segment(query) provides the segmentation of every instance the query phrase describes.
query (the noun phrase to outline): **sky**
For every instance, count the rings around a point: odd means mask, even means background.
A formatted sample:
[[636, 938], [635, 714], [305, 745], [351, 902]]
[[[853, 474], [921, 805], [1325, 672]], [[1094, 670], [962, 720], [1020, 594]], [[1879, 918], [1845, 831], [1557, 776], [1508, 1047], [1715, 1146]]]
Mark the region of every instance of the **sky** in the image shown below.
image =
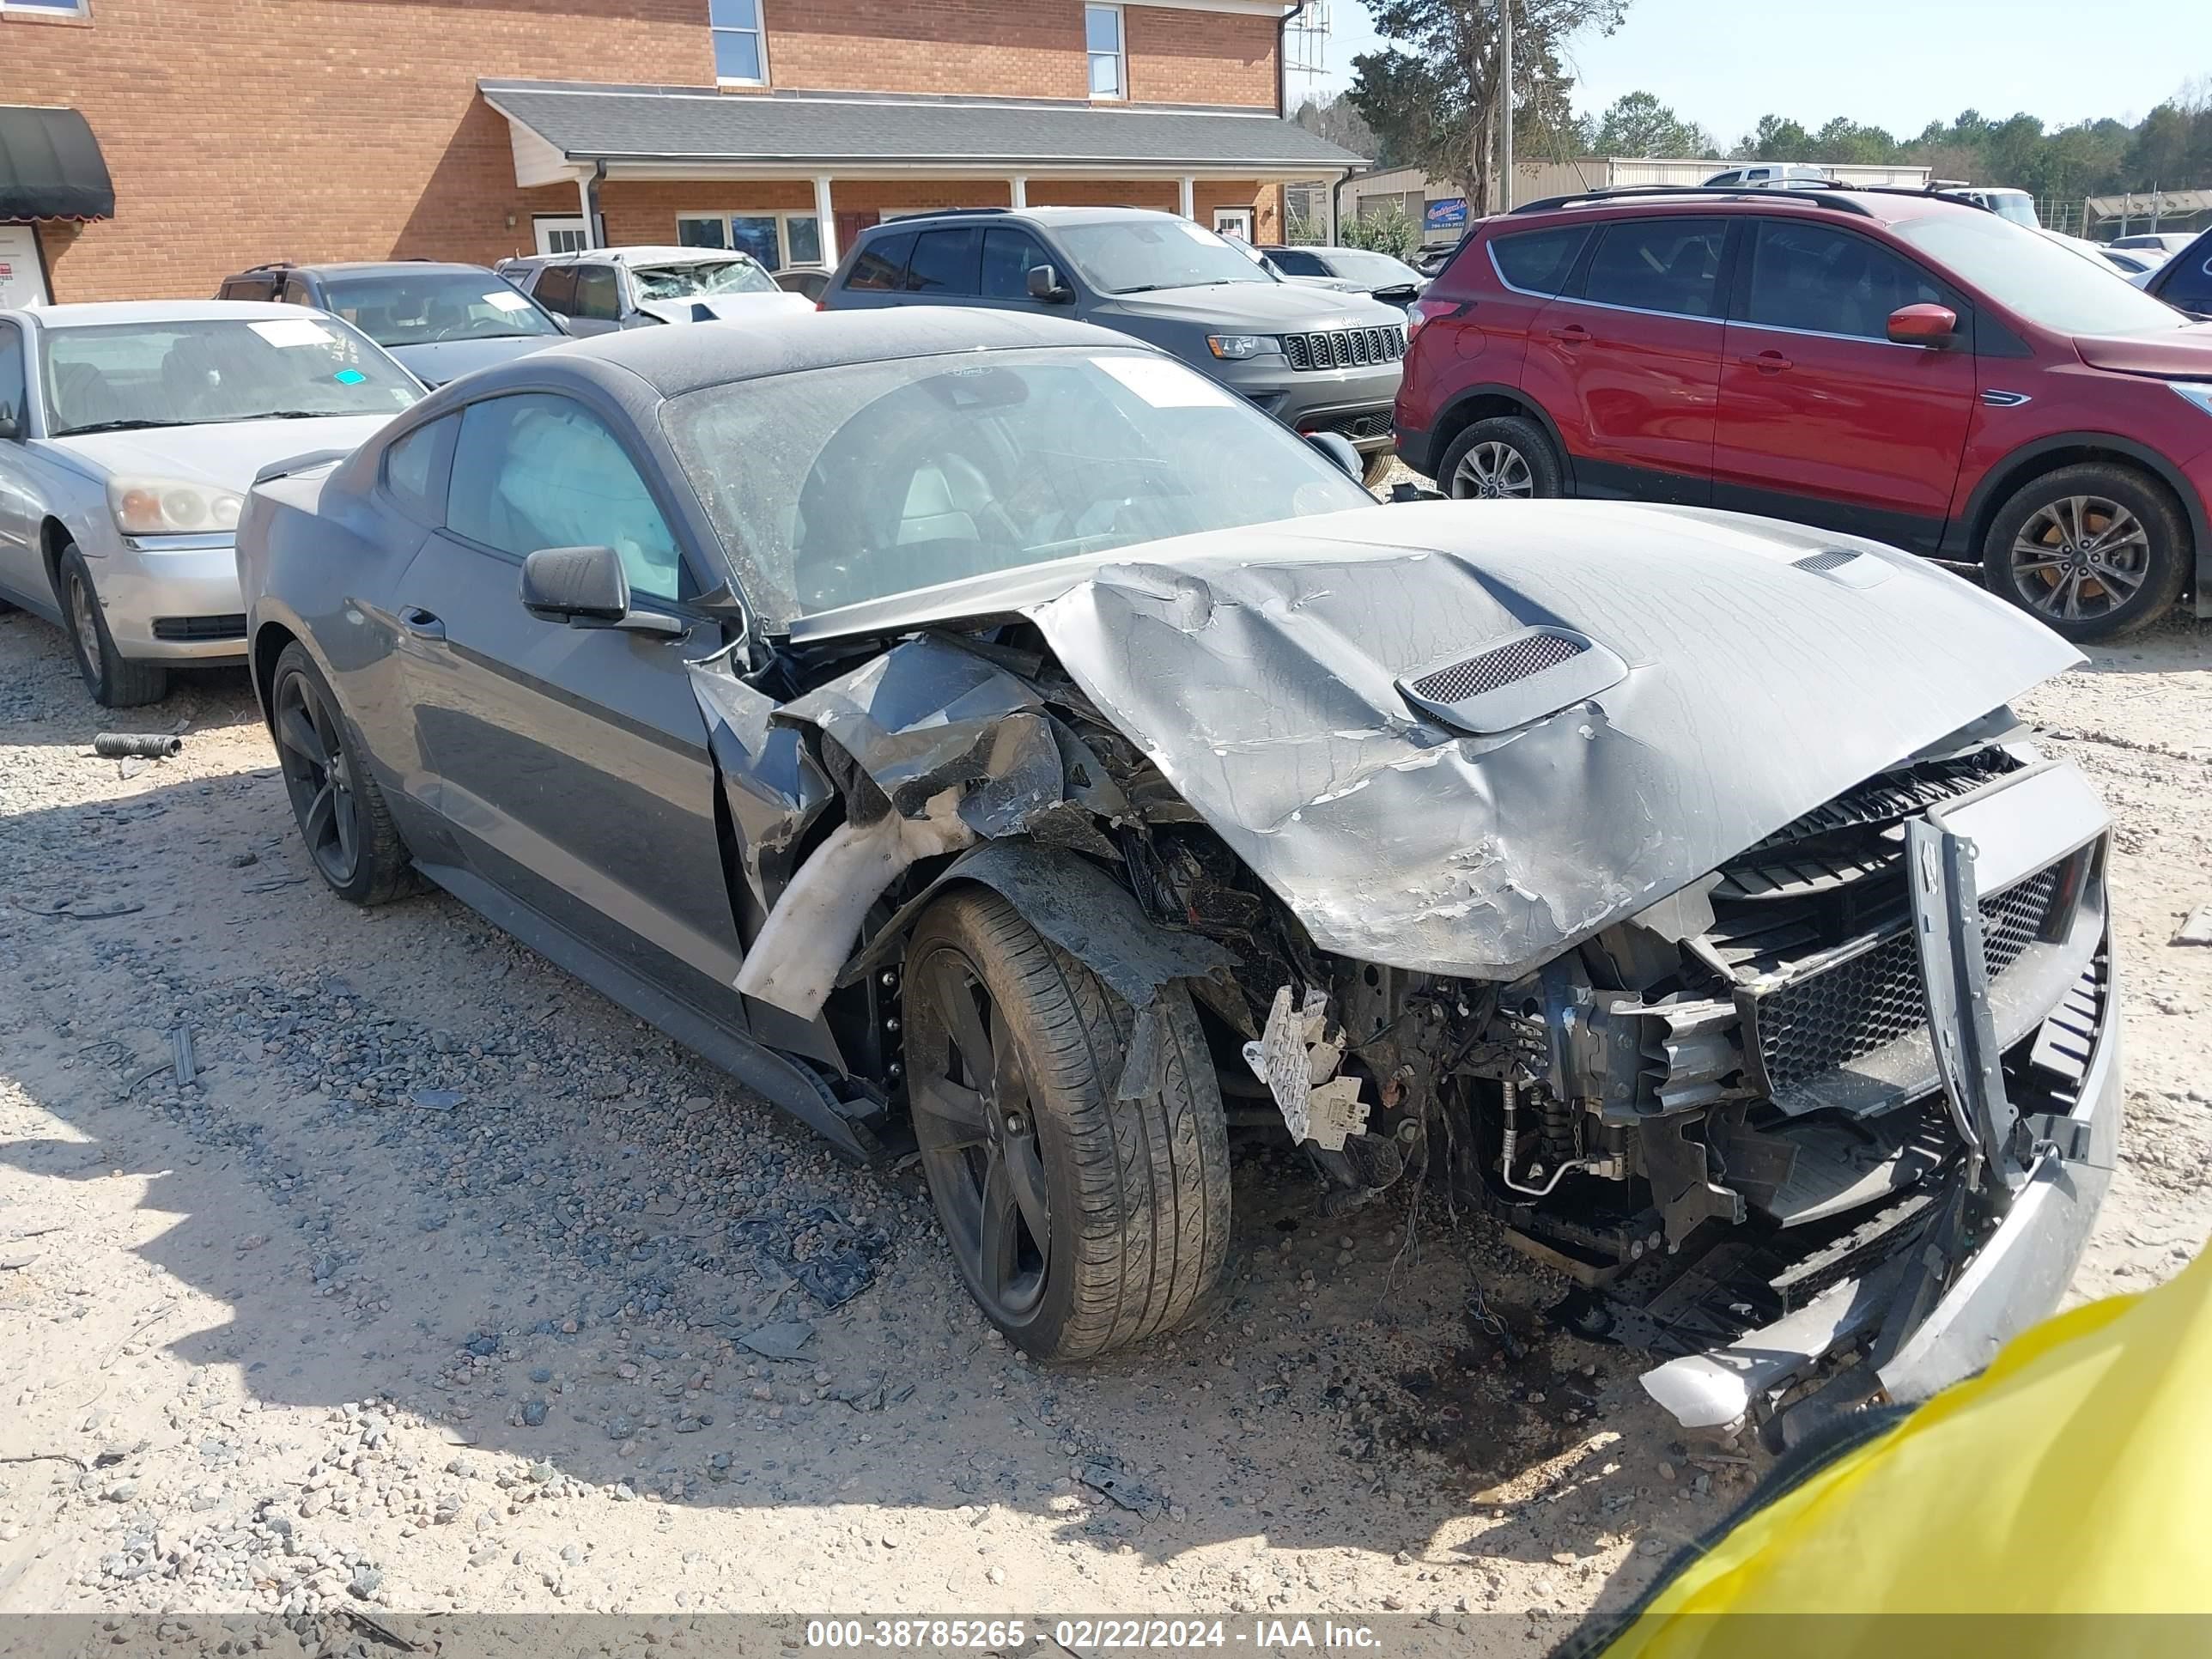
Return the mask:
[[[2106, 115], [2133, 120], [2174, 94], [2193, 76], [2212, 82], [2212, 0], [1784, 0], [1780, 8], [1711, 0], [1631, 0], [1626, 22], [1610, 37], [1584, 36], [1571, 46], [1577, 110], [1596, 113], [1627, 91], [1647, 89], [1727, 146], [1752, 129], [1763, 113], [1779, 112], [1814, 128], [1839, 113], [1906, 137], [1971, 107], [1999, 118], [2027, 109], [2053, 126]], [[1349, 84], [1352, 57], [1379, 46], [1362, 0], [1333, 0], [1322, 95]]]

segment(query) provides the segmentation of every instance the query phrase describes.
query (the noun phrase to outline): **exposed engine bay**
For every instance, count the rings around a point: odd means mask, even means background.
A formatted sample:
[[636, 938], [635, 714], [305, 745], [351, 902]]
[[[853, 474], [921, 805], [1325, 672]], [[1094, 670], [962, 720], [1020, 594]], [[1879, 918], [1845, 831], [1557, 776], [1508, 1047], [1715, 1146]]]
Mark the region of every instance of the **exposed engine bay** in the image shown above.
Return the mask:
[[[809, 622], [777, 648], [695, 666], [746, 868], [732, 884], [750, 943], [738, 983], [763, 1041], [812, 1059], [870, 1133], [894, 1135], [901, 1109], [896, 948], [931, 897], [963, 881], [993, 888], [1136, 1011], [1121, 1096], [1143, 1096], [1160, 1063], [1160, 999], [1188, 994], [1200, 1012], [1229, 1123], [1270, 1127], [1304, 1147], [1336, 1207], [1426, 1187], [1486, 1212], [1578, 1287], [1561, 1311], [1578, 1328], [1729, 1373], [1725, 1389], [1646, 1382], [1687, 1423], [1737, 1386], [1753, 1411], [1824, 1373], [1849, 1404], [1894, 1384], [1900, 1354], [2037, 1171], [2092, 1152], [2076, 1109], [2109, 1006], [2102, 807], [2078, 772], [2039, 758], [2005, 700], [2072, 659], [2063, 643], [1978, 600], [1956, 610], [1900, 556], [1847, 550], [1726, 562], [1743, 611], [1787, 615], [1758, 634], [1771, 655], [1682, 653], [1659, 593], [1596, 586], [1566, 557], [1516, 587], [1433, 550], [1337, 558], [1318, 533], [1287, 563], [1229, 556], [1098, 569], [1082, 580]], [[1764, 1329], [1814, 1318], [1825, 1335], [1783, 1365], [1723, 1357]], [[1869, 611], [1868, 590], [1893, 581], [1900, 605]], [[1901, 695], [1887, 666], [1903, 654], [1917, 670]]]

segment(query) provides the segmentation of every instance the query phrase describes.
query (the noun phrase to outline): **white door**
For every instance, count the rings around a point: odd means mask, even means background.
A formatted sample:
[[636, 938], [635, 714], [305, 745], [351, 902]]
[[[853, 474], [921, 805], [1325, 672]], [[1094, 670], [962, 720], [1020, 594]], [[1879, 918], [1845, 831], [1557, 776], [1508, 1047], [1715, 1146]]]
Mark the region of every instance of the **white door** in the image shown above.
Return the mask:
[[1214, 209], [1212, 217], [1212, 228], [1218, 234], [1239, 238], [1249, 243], [1253, 239], [1254, 216], [1253, 209], [1243, 207], [1224, 207]]
[[538, 216], [533, 218], [537, 251], [541, 255], [581, 252], [587, 245], [587, 229], [583, 217]]
[[49, 303], [34, 227], [24, 224], [0, 224], [0, 309], [25, 307]]

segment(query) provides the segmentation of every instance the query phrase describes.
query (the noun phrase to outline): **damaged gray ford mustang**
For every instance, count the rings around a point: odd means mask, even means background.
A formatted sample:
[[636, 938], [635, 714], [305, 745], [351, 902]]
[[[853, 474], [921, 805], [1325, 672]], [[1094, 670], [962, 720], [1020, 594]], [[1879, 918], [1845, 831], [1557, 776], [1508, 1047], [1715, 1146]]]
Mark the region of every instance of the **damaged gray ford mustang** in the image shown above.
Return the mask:
[[930, 308], [645, 331], [554, 348], [446, 386], [347, 457], [307, 457], [264, 473], [237, 535], [255, 681], [313, 864], [341, 896], [372, 903], [430, 879], [866, 1160], [918, 1152], [961, 1278], [993, 1322], [1040, 1358], [1094, 1357], [1178, 1324], [1206, 1305], [1229, 1258], [1231, 1131], [1301, 1145], [1330, 1208], [1425, 1184], [1480, 1207], [1577, 1285], [1559, 1311], [1577, 1328], [1655, 1351], [1649, 1390], [1692, 1425], [1919, 1393], [1968, 1370], [2062, 1294], [2114, 1164], [2120, 1095], [2102, 807], [2076, 770], [2039, 756], [2007, 704], [2079, 659], [2055, 634], [1957, 579], [1878, 544], [1714, 512], [1583, 502], [1376, 504], [1331, 459], [1173, 362], [1118, 336], [1042, 318]]

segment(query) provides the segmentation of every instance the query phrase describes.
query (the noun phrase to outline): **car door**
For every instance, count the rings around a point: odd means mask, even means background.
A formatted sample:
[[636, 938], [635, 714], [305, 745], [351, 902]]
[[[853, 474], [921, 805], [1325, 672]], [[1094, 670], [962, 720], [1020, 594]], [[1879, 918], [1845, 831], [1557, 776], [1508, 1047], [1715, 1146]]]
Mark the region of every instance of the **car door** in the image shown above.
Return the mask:
[[44, 574], [35, 540], [39, 520], [34, 515], [28, 471], [31, 416], [28, 401], [28, 343], [22, 328], [12, 320], [0, 317], [0, 415], [14, 425], [13, 434], [0, 438], [0, 586], [17, 594], [29, 594], [34, 584], [42, 586]]
[[[1780, 515], [1932, 551], [1941, 538], [1978, 394], [1971, 315], [1965, 299], [1906, 256], [1868, 235], [1813, 219], [1759, 218], [1748, 224], [1724, 339], [1714, 458], [1716, 506]], [[1890, 342], [1887, 319], [1901, 306], [1944, 305], [1962, 319], [1957, 343], [1942, 348]]]
[[614, 331], [623, 326], [624, 314], [619, 276], [614, 266], [609, 264], [579, 264], [572, 267], [574, 285], [571, 314], [574, 334], [583, 336]]
[[1066, 307], [1050, 306], [1030, 296], [1027, 284], [1030, 270], [1054, 264], [1042, 245], [1027, 230], [1013, 226], [991, 226], [983, 230], [978, 303], [987, 307], [1030, 312], [1064, 311]]
[[1537, 314], [1523, 360], [1523, 385], [1553, 417], [1570, 451], [1576, 494], [1692, 504], [1708, 502], [1723, 332], [1723, 276], [1729, 224], [1724, 216], [1671, 216], [1603, 223], [1562, 292]]
[[[732, 986], [740, 956], [716, 830], [714, 772], [688, 664], [722, 647], [722, 629], [687, 605], [702, 587], [700, 550], [682, 545], [666, 489], [649, 482], [646, 451], [617, 412], [542, 392], [507, 393], [471, 403], [460, 413], [443, 519], [395, 586], [410, 701], [434, 779], [429, 796], [478, 876], [633, 972], [722, 1018], [741, 1018]], [[691, 624], [682, 636], [565, 626], [533, 618], [519, 602], [520, 561], [541, 546], [611, 545], [623, 558], [635, 605], [674, 614]]]
[[921, 231], [916, 238], [903, 280], [903, 291], [908, 300], [955, 305], [972, 304], [978, 296], [984, 228], [970, 223]]
[[541, 305], [561, 318], [571, 335], [584, 332], [576, 318], [575, 272], [572, 265], [561, 264], [541, 267], [537, 272], [534, 283], [525, 290]]

